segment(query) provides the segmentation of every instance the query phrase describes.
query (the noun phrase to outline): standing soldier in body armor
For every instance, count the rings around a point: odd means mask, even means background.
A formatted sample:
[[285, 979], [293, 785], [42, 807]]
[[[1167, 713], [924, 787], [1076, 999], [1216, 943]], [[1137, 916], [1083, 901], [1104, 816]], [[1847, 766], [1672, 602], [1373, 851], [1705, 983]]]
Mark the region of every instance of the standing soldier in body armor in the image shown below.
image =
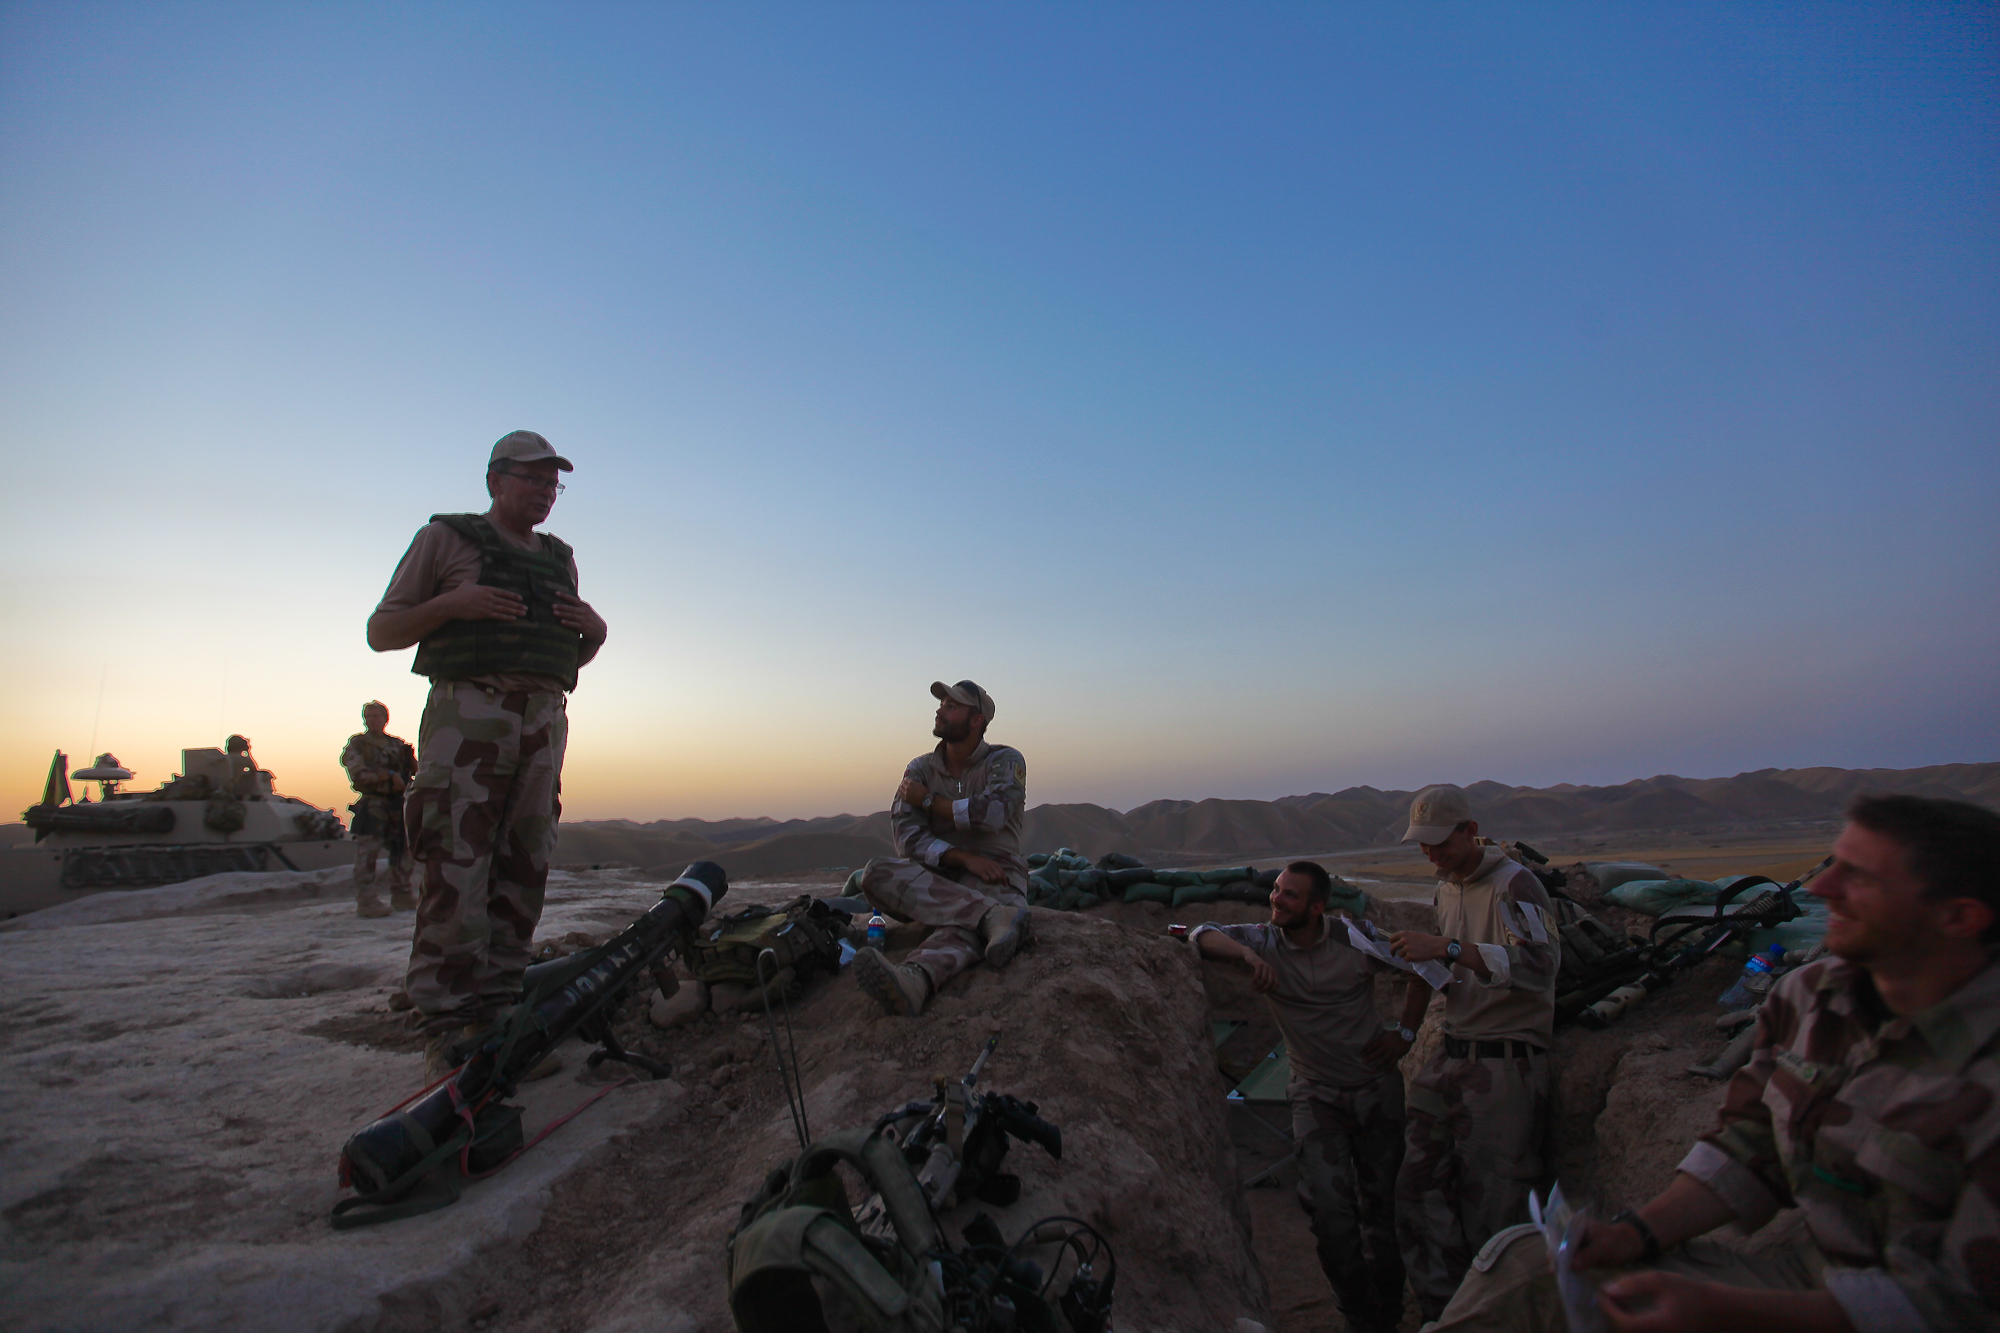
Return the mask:
[[486, 1029], [517, 1000], [541, 910], [559, 814], [559, 782], [567, 735], [566, 696], [607, 635], [605, 623], [577, 594], [577, 571], [570, 547], [551, 535], [536, 533], [562, 490], [557, 473], [574, 470], [539, 433], [516, 430], [495, 443], [485, 479], [492, 502], [487, 513], [437, 515], [417, 534], [368, 624], [368, 644], [380, 652], [418, 645], [412, 670], [433, 682], [420, 725], [417, 773], [405, 803], [405, 825], [424, 876], [405, 988], [427, 1034], [426, 1067], [434, 1078], [457, 1064], [453, 1045]]
[[[348, 738], [339, 760], [359, 798], [350, 808], [353, 835], [358, 845], [354, 873], [358, 916], [369, 918], [383, 917], [394, 911], [414, 910], [416, 903], [410, 891], [408, 858], [403, 816], [403, 799], [416, 769], [415, 751], [405, 740], [385, 733], [390, 711], [378, 700], [361, 707], [365, 730]], [[378, 858], [387, 856], [390, 902], [383, 904], [375, 880]]]

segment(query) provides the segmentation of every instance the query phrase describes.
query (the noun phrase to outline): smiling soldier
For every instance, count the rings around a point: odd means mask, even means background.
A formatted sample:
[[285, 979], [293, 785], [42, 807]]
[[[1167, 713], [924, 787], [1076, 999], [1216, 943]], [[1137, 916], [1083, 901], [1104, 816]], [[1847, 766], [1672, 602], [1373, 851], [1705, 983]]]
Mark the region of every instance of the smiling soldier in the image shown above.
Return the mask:
[[1392, 1333], [1400, 1319], [1405, 1274], [1396, 1239], [1394, 1185], [1404, 1149], [1403, 1077], [1395, 1065], [1415, 1034], [1383, 1030], [1374, 999], [1374, 977], [1395, 970], [1353, 947], [1344, 926], [1325, 915], [1332, 877], [1317, 863], [1299, 860], [1280, 873], [1270, 897], [1270, 921], [1227, 926], [1204, 922], [1190, 936], [1202, 957], [1242, 962], [1280, 1021], [1292, 1072], [1287, 1092], [1300, 1171], [1298, 1191], [1316, 1239], [1318, 1256], [1349, 1328], [1357, 1333]]

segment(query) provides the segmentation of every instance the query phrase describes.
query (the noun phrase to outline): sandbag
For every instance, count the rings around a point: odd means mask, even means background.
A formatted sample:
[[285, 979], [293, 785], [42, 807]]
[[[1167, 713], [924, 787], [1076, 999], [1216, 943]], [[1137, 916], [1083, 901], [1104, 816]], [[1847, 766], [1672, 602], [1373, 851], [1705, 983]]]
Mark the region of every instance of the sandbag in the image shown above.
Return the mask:
[[1236, 881], [1219, 886], [1221, 900], [1251, 903], [1263, 903], [1268, 902], [1271, 890], [1252, 879]]
[[1282, 867], [1273, 867], [1256, 873], [1253, 877], [1254, 882], [1262, 888], [1267, 890], [1275, 886], [1276, 882], [1282, 871]]
[[1676, 877], [1661, 868], [1643, 863], [1623, 862], [1583, 862], [1584, 867], [1596, 882], [1601, 893], [1630, 882], [1641, 880], [1670, 880]]
[[1174, 889], [1168, 885], [1156, 882], [1145, 882], [1126, 887], [1122, 900], [1128, 903], [1139, 902], [1155, 902], [1165, 904], [1172, 900]]
[[1157, 870], [1152, 873], [1152, 881], [1177, 888], [1201, 884], [1201, 872], [1190, 870]]
[[1221, 894], [1221, 886], [1214, 884], [1196, 884], [1178, 887], [1173, 891], [1172, 905], [1177, 908], [1190, 903], [1211, 903], [1217, 901]]
[[1136, 858], [1129, 855], [1115, 852], [1109, 852], [1099, 858], [1096, 864], [1097, 868], [1106, 871], [1144, 869], [1144, 864]]
[[1080, 892], [1077, 899], [1076, 910], [1083, 911], [1099, 906], [1104, 899], [1093, 893]]
[[1050, 855], [1046, 853], [1030, 853], [1025, 859], [1026, 863], [1031, 869], [1038, 868], [1046, 865], [1050, 859]]
[[1714, 903], [1721, 888], [1715, 883], [1682, 878], [1627, 879], [1603, 894], [1604, 899], [1618, 906], [1652, 916], [1683, 906]]
[[1255, 872], [1248, 866], [1214, 869], [1201, 872], [1202, 883], [1213, 884], [1224, 884], [1253, 878]]
[[1152, 872], [1144, 866], [1113, 869], [1106, 872], [1107, 886], [1121, 891], [1136, 884], [1152, 881]]

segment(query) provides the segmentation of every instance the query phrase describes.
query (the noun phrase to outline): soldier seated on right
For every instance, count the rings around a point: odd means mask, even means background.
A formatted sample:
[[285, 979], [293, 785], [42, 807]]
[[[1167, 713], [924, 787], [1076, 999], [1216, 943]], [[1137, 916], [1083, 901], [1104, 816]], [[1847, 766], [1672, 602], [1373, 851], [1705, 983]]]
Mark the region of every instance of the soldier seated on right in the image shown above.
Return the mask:
[[[1618, 1333], [1690, 1333], [1742, 1329], [1775, 1332], [1990, 1329], [2000, 1325], [2000, 888], [2000, 813], [1956, 801], [1878, 794], [1853, 801], [1830, 867], [1809, 885], [1828, 905], [1827, 957], [1779, 980], [1759, 1012], [1753, 1055], [1727, 1087], [1715, 1129], [1696, 1142], [1667, 1188], [1643, 1207], [1588, 1226], [1576, 1249], [1574, 1268], [1618, 1273], [1597, 1294], [1605, 1318]], [[1496, 1235], [1433, 1327], [1440, 1333], [1561, 1328], [1563, 1319], [1544, 1243], [1532, 1226]], [[1754, 1231], [1786, 1207], [1802, 1210], [1805, 1236], [1743, 1252], [1704, 1238], [1728, 1222]]]
[[1029, 937], [1030, 911], [1026, 901], [1028, 867], [1019, 850], [1025, 795], [1025, 760], [1016, 749], [989, 745], [984, 734], [996, 710], [991, 695], [969, 679], [950, 686], [936, 681], [930, 691], [938, 701], [933, 731], [940, 744], [908, 764], [890, 809], [897, 857], [873, 859], [863, 871], [862, 892], [879, 910], [899, 921], [917, 921], [933, 927], [931, 934], [898, 966], [874, 948], [861, 949], [852, 966], [859, 985], [891, 1014], [916, 1015], [949, 979], [980, 961], [1002, 968]]

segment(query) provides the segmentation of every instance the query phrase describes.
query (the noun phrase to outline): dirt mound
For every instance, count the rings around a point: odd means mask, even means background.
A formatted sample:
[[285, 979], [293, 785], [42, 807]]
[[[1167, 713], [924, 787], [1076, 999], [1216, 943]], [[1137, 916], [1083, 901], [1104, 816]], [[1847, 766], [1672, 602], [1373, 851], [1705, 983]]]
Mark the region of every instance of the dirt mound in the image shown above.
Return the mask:
[[[1035, 943], [1000, 973], [980, 966], [950, 983], [917, 1020], [886, 1017], [847, 975], [813, 983], [792, 1013], [812, 1132], [866, 1124], [887, 1110], [929, 1094], [934, 1077], [959, 1077], [990, 1034], [1002, 1038], [980, 1085], [1033, 1101], [1064, 1133], [1060, 1163], [1033, 1146], [1014, 1145], [1007, 1167], [1022, 1176], [1023, 1196], [1012, 1207], [965, 1206], [945, 1219], [951, 1232], [983, 1208], [1010, 1239], [1043, 1216], [1080, 1216], [1104, 1233], [1118, 1255], [1117, 1322], [1120, 1329], [1227, 1329], [1240, 1317], [1265, 1318], [1266, 1301], [1230, 1150], [1196, 962], [1184, 944], [1089, 917], [1042, 913]], [[797, 1151], [762, 1016], [746, 1018], [706, 1018], [676, 1033], [651, 1032], [628, 1015], [620, 1029], [675, 1066], [677, 1080], [691, 1091], [613, 1159], [572, 1176], [556, 1190], [544, 1225], [509, 1266], [511, 1293], [493, 1328], [729, 1328], [721, 1272], [723, 1246], [741, 1205], [771, 1168]], [[891, 955], [915, 943], [922, 931], [902, 925], [890, 932]]]

